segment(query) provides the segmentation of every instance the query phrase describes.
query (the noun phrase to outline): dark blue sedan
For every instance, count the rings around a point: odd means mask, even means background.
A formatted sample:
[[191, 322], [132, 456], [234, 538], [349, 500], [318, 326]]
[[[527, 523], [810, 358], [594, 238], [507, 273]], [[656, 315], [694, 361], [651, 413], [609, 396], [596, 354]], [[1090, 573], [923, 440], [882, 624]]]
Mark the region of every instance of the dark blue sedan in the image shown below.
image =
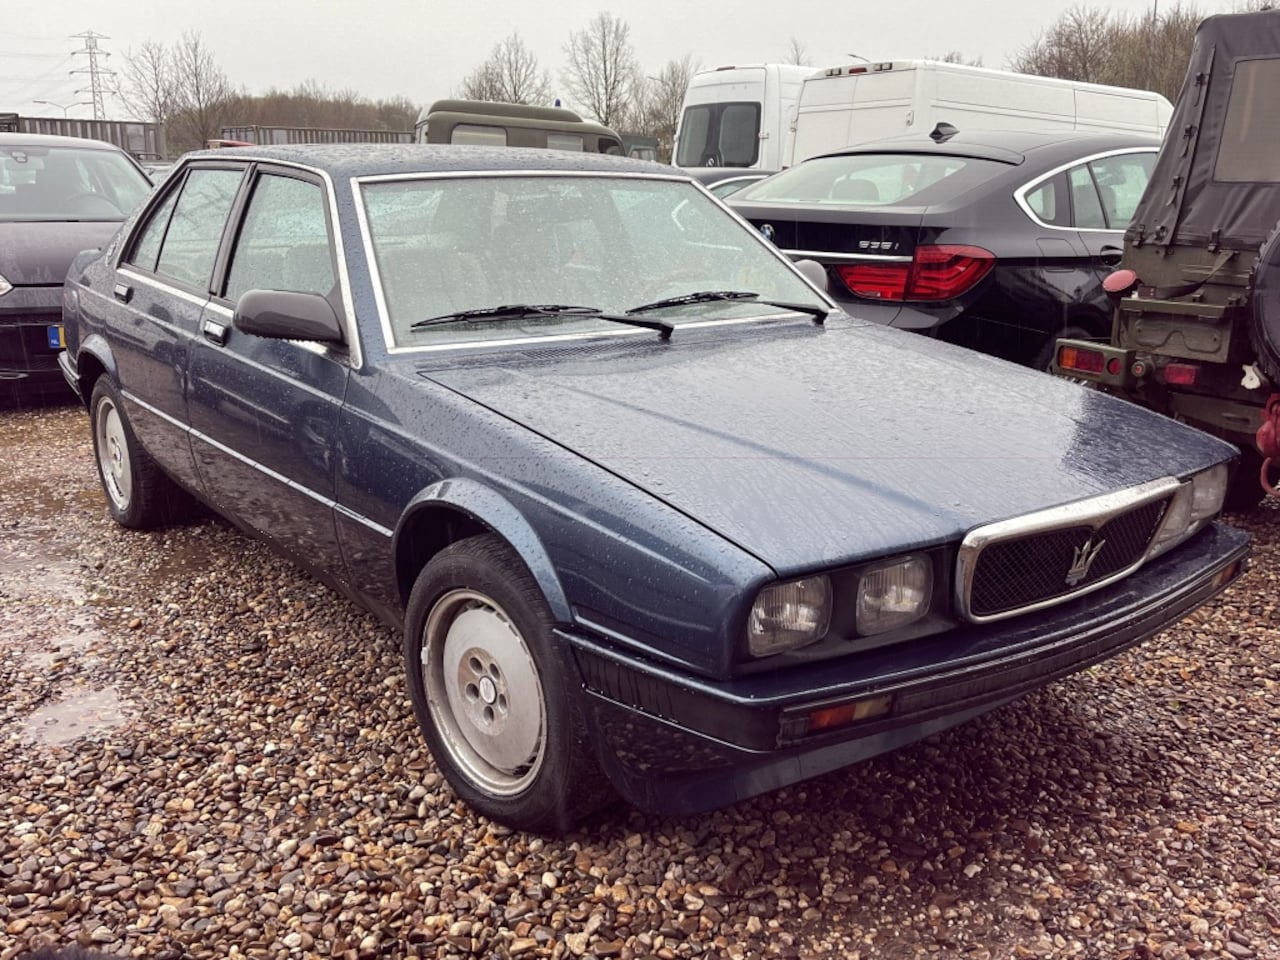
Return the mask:
[[401, 629], [412, 701], [435, 760], [458, 794], [489, 817], [526, 829], [562, 830], [617, 792], [645, 810], [685, 813], [713, 808], [858, 761], [939, 731], [1124, 649], [1182, 617], [1231, 582], [1241, 570], [1247, 537], [1217, 522], [1234, 448], [1130, 404], [972, 352], [849, 317], [773, 246], [672, 168], [625, 159], [509, 149], [365, 146], [224, 150], [187, 156], [106, 250], [80, 258], [67, 279], [65, 376], [86, 402], [109, 512], [125, 527], [146, 528], [177, 520], [196, 497]]

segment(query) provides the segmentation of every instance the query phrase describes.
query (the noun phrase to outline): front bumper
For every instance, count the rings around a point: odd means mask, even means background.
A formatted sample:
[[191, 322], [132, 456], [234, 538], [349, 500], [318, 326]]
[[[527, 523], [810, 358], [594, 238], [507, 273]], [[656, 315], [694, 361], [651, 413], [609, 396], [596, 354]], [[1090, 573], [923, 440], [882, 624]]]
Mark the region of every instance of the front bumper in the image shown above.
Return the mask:
[[[1248, 549], [1248, 534], [1216, 523], [1173, 552], [1106, 589], [1051, 609], [990, 625], [958, 627], [938, 636], [802, 667], [722, 681], [700, 679], [630, 655], [583, 635], [561, 633], [580, 672], [598, 758], [616, 788], [631, 804], [653, 813], [688, 814], [713, 809], [864, 760], [946, 729], [1111, 656], [1155, 634], [1197, 608], [1238, 576]], [[892, 697], [888, 713], [827, 732], [798, 735], [795, 720], [817, 709], [886, 695]]]
[[64, 345], [62, 338], [61, 287], [17, 287], [0, 299], [0, 388], [25, 391], [61, 390], [62, 378], [56, 357]]

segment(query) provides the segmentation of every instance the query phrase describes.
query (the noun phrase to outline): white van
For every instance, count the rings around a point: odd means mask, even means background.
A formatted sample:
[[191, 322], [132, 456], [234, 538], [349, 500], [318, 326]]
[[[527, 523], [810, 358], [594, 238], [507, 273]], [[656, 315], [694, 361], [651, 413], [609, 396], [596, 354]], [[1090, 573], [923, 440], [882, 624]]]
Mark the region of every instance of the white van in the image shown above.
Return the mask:
[[839, 66], [815, 72], [803, 81], [798, 106], [790, 129], [782, 165], [789, 166], [809, 158], [849, 146], [917, 132], [924, 135], [942, 121], [963, 130], [967, 128], [1040, 130], [1062, 128], [1090, 131], [1150, 132], [1163, 136], [1172, 114], [1172, 104], [1159, 93], [924, 60], [910, 60]]
[[788, 131], [804, 79], [815, 72], [814, 67], [785, 64], [761, 64], [742, 66], [727, 66], [697, 73], [692, 77], [684, 99], [673, 152], [673, 164], [682, 167], [722, 166], [776, 170], [782, 165]]

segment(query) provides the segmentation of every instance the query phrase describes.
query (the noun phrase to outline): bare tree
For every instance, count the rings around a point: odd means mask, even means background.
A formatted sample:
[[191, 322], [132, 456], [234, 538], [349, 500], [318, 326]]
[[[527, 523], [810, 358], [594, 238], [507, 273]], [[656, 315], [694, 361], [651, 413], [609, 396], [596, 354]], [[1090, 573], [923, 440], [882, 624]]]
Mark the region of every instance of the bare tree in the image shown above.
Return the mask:
[[1175, 100], [1184, 80], [1196, 29], [1205, 15], [1193, 5], [1175, 2], [1149, 14], [1134, 15], [1114, 14], [1102, 9], [1072, 8], [1011, 60], [1010, 68], [1022, 72], [1152, 90]]
[[792, 35], [789, 40], [789, 46], [784, 61], [785, 63], [806, 66], [811, 65], [811, 60], [808, 58], [806, 46], [796, 37]]
[[175, 107], [175, 92], [169, 53], [163, 44], [155, 41], [146, 41], [136, 51], [131, 48], [126, 52], [119, 75], [118, 95], [132, 116], [138, 119], [164, 125], [169, 119]]
[[573, 33], [564, 50], [569, 63], [562, 78], [574, 100], [604, 125], [613, 126], [625, 120], [636, 99], [637, 86], [643, 81], [629, 36], [629, 25], [609, 12], [601, 12], [582, 30]]
[[636, 118], [629, 122], [628, 130], [657, 138], [659, 142], [658, 152], [660, 161], [669, 162], [685, 94], [691, 77], [700, 68], [689, 53], [682, 58], [669, 60], [656, 74], [645, 78], [637, 101]]
[[958, 64], [979, 67], [983, 66], [982, 58], [966, 59], [961, 51], [957, 50], [952, 50], [940, 56], [934, 56], [926, 58], [944, 63]]
[[550, 77], [544, 69], [540, 69], [535, 55], [527, 48], [516, 31], [494, 46], [487, 60], [464, 78], [460, 90], [460, 95], [468, 99], [525, 104], [547, 103], [550, 99]]
[[219, 136], [236, 92], [226, 75], [216, 63], [210, 50], [198, 32], [188, 31], [174, 46], [171, 52], [171, 67], [175, 88], [177, 109], [173, 113], [174, 140], [190, 149]]

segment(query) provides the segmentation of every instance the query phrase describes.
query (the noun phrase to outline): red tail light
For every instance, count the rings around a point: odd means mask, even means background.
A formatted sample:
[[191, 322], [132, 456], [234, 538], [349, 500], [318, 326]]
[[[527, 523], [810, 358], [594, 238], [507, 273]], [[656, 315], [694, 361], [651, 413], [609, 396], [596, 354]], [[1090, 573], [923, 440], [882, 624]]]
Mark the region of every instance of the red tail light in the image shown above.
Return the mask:
[[996, 259], [994, 254], [980, 247], [965, 245], [925, 245], [917, 248], [912, 262], [860, 263], [841, 266], [836, 270], [852, 294], [863, 298], [892, 301], [942, 301], [952, 299], [972, 289], [994, 266]]
[[1169, 363], [1161, 370], [1164, 381], [1170, 384], [1190, 386], [1195, 384], [1198, 377], [1199, 368], [1196, 364], [1174, 363]]

